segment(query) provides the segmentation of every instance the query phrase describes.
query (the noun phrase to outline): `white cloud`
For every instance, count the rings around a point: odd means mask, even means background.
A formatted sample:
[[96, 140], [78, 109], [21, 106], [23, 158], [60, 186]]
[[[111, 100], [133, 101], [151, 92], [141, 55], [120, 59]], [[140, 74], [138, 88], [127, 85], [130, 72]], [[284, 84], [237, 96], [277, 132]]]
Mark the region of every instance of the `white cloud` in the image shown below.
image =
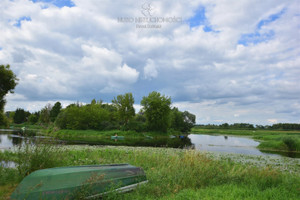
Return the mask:
[[147, 62], [145, 67], [144, 68], [144, 75], [145, 79], [149, 79], [150, 80], [157, 77], [158, 76], [158, 72], [155, 64], [153, 60], [151, 59], [147, 59]]
[[[300, 39], [298, 0], [288, 1], [273, 0], [259, 1], [246, 1], [222, 0], [212, 3], [208, 0], [186, 1], [177, 0], [153, 1], [154, 15], [159, 17], [178, 16], [186, 20], [194, 16], [199, 7], [203, 7], [205, 11], [206, 21], [213, 31], [207, 32], [200, 26], [191, 28], [188, 23], [163, 23], [161, 29], [137, 29], [134, 23], [118, 23], [117, 17], [142, 17], [141, 8], [143, 2], [129, 1], [74, 0], [75, 7], [54, 7], [42, 8], [43, 3], [35, 3], [31, 1], [17, 0], [13, 1], [3, 0], [0, 6], [3, 11], [0, 21], [1, 30], [0, 45], [0, 64], [9, 64], [20, 80], [16, 90], [15, 99], [8, 98], [8, 108], [13, 108], [11, 102], [28, 107], [35, 102], [62, 101], [71, 102], [79, 100], [88, 102], [95, 97], [109, 101], [116, 95], [130, 91], [136, 96], [136, 103], [154, 89], [172, 97], [173, 102], [185, 102], [190, 112], [197, 113], [199, 123], [227, 122], [246, 121], [269, 123], [268, 119], [276, 119], [287, 122], [296, 122], [300, 116], [290, 105], [299, 105], [300, 67], [299, 69]], [[255, 38], [261, 34], [271, 32], [275, 34], [265, 40], [244, 45], [239, 42], [243, 34], [253, 34]], [[282, 15], [274, 19], [258, 28], [259, 23], [282, 11]], [[19, 27], [13, 26], [21, 17], [30, 17], [31, 21], [22, 20]]]

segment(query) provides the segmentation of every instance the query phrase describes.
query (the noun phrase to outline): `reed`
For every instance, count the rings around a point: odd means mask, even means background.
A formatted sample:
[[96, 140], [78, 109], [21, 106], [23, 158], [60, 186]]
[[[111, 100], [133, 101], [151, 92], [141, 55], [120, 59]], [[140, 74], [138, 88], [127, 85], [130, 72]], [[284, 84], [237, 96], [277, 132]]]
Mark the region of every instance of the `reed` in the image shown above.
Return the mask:
[[[271, 166], [259, 167], [235, 162], [230, 159], [214, 159], [206, 154], [192, 150], [185, 150], [165, 148], [125, 147], [59, 147], [50, 145], [53, 147], [41, 147], [31, 150], [23, 150], [14, 154], [25, 156], [18, 161], [24, 162], [19, 166], [24, 166], [26, 170], [22, 170], [22, 174], [31, 170], [39, 168], [62, 166], [98, 164], [129, 163], [133, 165], [142, 167], [146, 173], [149, 182], [141, 186], [132, 192], [124, 194], [113, 194], [103, 198], [105, 199], [161, 199], [165, 200], [172, 199], [295, 199], [299, 198], [300, 178], [299, 173], [286, 173], [278, 170]], [[45, 163], [46, 158], [41, 154], [46, 153], [51, 159]], [[35, 155], [39, 159], [34, 159], [23, 153], [28, 152], [31, 156]], [[15, 169], [15, 173], [9, 176], [18, 176], [18, 170]], [[19, 181], [15, 179], [11, 183], [16, 183]], [[36, 167], [28, 168], [31, 164]], [[65, 159], [56, 160], [60, 157]], [[8, 196], [10, 194], [6, 193], [4, 195]], [[60, 150], [51, 150], [53, 148]], [[60, 155], [57, 157], [58, 151]]]

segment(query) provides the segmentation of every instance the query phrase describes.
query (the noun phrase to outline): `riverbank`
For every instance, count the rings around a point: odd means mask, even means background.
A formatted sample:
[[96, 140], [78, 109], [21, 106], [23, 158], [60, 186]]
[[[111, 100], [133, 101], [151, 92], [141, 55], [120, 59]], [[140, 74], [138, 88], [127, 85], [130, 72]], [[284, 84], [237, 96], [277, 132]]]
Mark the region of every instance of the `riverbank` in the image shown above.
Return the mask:
[[[201, 153], [197, 151], [167, 148], [131, 147], [120, 147], [108, 146], [104, 147], [94, 146], [56, 146], [54, 147], [41, 145], [21, 152], [15, 151], [0, 152], [1, 159], [10, 159], [16, 162], [21, 161], [22, 163], [18, 169], [12, 169], [0, 168], [0, 196], [7, 198], [14, 189], [21, 178], [21, 174], [26, 174], [26, 170], [30, 166], [32, 170], [41, 167], [46, 168], [50, 167], [82, 165], [122, 163], [127, 163], [141, 167], [145, 170], [149, 183], [132, 192], [113, 196], [109, 199], [199, 199], [200, 197], [204, 199], [295, 199], [299, 198], [300, 179], [299, 170], [299, 159], [280, 158], [272, 163], [266, 162], [259, 157], [252, 157], [251, 161], [248, 159], [237, 160], [229, 155], [221, 154]], [[291, 162], [282, 167], [276, 164], [282, 159], [281, 163]]]
[[[149, 139], [154, 138], [162, 138], [155, 146], [167, 146], [172, 147], [179, 146], [183, 146], [186, 144], [177, 144], [181, 142], [175, 140], [176, 144], [171, 144], [175, 141], [162, 142], [163, 138], [165, 138], [182, 135], [181, 133], [175, 132], [162, 133], [156, 132], [139, 132], [133, 131], [111, 130], [107, 131], [87, 130], [58, 130], [55, 126], [44, 127], [33, 125], [35, 126], [25, 126], [28, 131], [33, 128], [38, 128], [38, 135], [49, 136], [69, 142], [81, 141], [82, 143], [86, 143], [108, 145], [124, 145], [139, 146], [139, 144], [143, 146], [151, 146]], [[300, 131], [265, 130], [247, 130], [225, 129], [206, 129], [194, 127], [190, 133], [197, 134], [225, 135], [244, 136], [250, 137], [253, 139], [261, 143], [256, 147], [260, 150], [265, 151], [295, 153], [300, 154]], [[124, 136], [125, 140], [115, 143], [111, 140], [111, 136], [116, 136]], [[130, 141], [125, 139], [130, 137]], [[21, 128], [22, 124], [17, 126]]]
[[192, 133], [195, 134], [201, 134], [224, 135], [247, 136], [248, 136], [260, 142], [260, 144], [256, 147], [261, 150], [279, 151], [296, 152], [300, 152], [300, 131], [293, 131], [271, 130], [246, 130], [224, 129], [210, 129], [196, 128], [192, 128]]

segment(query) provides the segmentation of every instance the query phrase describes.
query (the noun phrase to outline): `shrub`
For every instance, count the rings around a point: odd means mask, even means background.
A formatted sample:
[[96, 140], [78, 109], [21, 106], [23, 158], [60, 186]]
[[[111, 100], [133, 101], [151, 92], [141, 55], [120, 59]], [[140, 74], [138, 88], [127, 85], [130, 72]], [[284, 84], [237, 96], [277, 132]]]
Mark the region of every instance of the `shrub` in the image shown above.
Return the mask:
[[282, 139], [285, 145], [287, 146], [288, 150], [293, 151], [297, 150], [297, 144], [296, 140], [292, 139], [294, 138], [289, 137], [285, 137]]

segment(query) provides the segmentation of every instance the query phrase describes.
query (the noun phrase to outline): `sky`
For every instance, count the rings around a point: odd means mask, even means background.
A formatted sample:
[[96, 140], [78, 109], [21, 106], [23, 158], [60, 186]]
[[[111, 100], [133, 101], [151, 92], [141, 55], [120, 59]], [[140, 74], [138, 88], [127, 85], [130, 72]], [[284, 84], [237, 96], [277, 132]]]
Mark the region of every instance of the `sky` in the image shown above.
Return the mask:
[[216, 1], [200, 0], [165, 0], [159, 1], [117, 0], [113, 1], [105, 0], [0, 0], [0, 64], [9, 64], [19, 80], [14, 94], [7, 94], [5, 110], [10, 111], [23, 108], [32, 112], [39, 110], [49, 103], [61, 102], [63, 106], [76, 102], [89, 103], [93, 99], [109, 102], [118, 95], [130, 92], [134, 95], [136, 112], [141, 108], [140, 100], [154, 90], [172, 98], [172, 104], [182, 111], [186, 110], [196, 115], [197, 124], [247, 123], [267, 125], [277, 123], [300, 123], [300, 0], [240, 0], [220, 0]]

